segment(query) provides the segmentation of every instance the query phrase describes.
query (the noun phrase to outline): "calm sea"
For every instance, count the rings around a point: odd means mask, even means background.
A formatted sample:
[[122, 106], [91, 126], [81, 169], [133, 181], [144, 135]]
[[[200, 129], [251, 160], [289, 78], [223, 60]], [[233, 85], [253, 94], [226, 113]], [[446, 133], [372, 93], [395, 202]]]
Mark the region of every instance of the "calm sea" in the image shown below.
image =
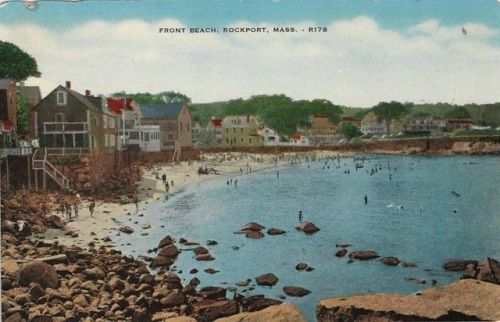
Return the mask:
[[[440, 265], [450, 259], [483, 259], [486, 255], [500, 260], [500, 158], [487, 156], [473, 157], [459, 157], [367, 156], [363, 168], [356, 170], [352, 157], [330, 160], [326, 166], [324, 160], [280, 167], [232, 177], [238, 180], [238, 187], [228, 186], [224, 177], [188, 187], [166, 200], [156, 201], [144, 206], [144, 217], [137, 217], [136, 234], [112, 237], [127, 255], [148, 255], [146, 250], [156, 247], [160, 239], [168, 234], [177, 239], [182, 237], [206, 246], [217, 260], [210, 262], [196, 262], [191, 251], [182, 251], [175, 265], [186, 281], [197, 275], [203, 286], [234, 286], [236, 282], [270, 272], [278, 276], [280, 282], [273, 288], [255, 286], [255, 290], [242, 293], [247, 295], [262, 294], [276, 299], [283, 295], [282, 288], [289, 285], [305, 287], [313, 292], [304, 298], [288, 298], [284, 301], [295, 303], [310, 320], [314, 320], [316, 306], [322, 298], [382, 292], [393, 293], [411, 293], [431, 286], [431, 280], [437, 280], [437, 287], [460, 279], [460, 274], [444, 272]], [[348, 258], [335, 258], [336, 244], [353, 244], [348, 250], [374, 250], [382, 256], [396, 256], [403, 262], [416, 263], [416, 268], [388, 267], [377, 260], [348, 263]], [[251, 240], [233, 232], [252, 220], [269, 228], [274, 227], [286, 230], [288, 234], [279, 236], [266, 236], [261, 240]], [[305, 220], [314, 222], [322, 231], [309, 237], [295, 230], [301, 209]], [[295, 271], [295, 264], [305, 262], [315, 268], [310, 272]], [[140, 236], [141, 225], [146, 222], [152, 225], [148, 236]], [[202, 271], [210, 267], [221, 271], [213, 276]], [[209, 238], [216, 240], [219, 245], [207, 247], [206, 242]], [[408, 281], [407, 277], [425, 280], [426, 284]], [[192, 276], [188, 273], [194, 267], [200, 272]], [[368, 205], [364, 204], [364, 195], [368, 196]], [[277, 179], [277, 168], [281, 175]]]

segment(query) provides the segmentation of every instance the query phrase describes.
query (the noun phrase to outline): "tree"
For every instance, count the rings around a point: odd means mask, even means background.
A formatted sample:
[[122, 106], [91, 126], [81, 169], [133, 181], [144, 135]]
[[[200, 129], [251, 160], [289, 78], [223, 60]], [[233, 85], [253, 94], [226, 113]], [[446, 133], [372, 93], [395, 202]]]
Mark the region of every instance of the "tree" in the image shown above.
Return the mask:
[[131, 99], [140, 104], [157, 104], [174, 103], [178, 103], [191, 104], [191, 99], [187, 96], [181, 93], [172, 91], [164, 91], [156, 94], [152, 94], [148, 92], [144, 93], [127, 93], [122, 91], [112, 94], [112, 96], [121, 97], [125, 96]]
[[40, 77], [41, 73], [39, 72], [36, 60], [31, 56], [12, 43], [0, 41], [0, 79], [10, 79], [18, 82], [26, 80], [29, 76]]
[[469, 111], [463, 106], [459, 106], [451, 110], [444, 114], [444, 117], [450, 119], [466, 119], [471, 118], [471, 115]]
[[349, 139], [350, 139], [361, 136], [363, 134], [362, 133], [359, 129], [359, 128], [354, 125], [350, 123], [342, 123], [339, 129], [339, 132]]
[[28, 103], [27, 99], [22, 96], [19, 96], [18, 101], [17, 122], [17, 132], [20, 134], [24, 134], [28, 133], [28, 113], [27, 109]]
[[390, 134], [390, 130], [391, 126], [393, 120], [399, 119], [409, 113], [413, 104], [409, 103], [404, 104], [396, 101], [392, 101], [390, 102], [381, 102], [375, 106], [373, 108], [374, 113], [379, 117], [384, 120], [386, 127], [387, 134]]

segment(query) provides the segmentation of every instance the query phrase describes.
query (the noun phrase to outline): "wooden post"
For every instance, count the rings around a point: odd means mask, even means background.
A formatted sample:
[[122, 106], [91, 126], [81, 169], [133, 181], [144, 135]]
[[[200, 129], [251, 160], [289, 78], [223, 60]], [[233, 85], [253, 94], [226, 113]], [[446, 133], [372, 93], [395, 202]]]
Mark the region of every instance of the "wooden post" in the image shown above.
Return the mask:
[[38, 170], [34, 170], [35, 182], [35, 191], [38, 191]]

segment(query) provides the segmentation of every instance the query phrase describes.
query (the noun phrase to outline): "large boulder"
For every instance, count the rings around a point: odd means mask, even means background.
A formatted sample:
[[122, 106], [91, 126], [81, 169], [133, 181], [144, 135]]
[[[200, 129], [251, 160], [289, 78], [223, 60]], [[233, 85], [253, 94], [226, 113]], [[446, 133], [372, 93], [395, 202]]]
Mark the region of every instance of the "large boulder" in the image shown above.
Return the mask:
[[206, 322], [215, 320], [219, 318], [231, 316], [239, 313], [240, 309], [238, 304], [236, 301], [224, 300], [204, 300], [193, 304], [193, 315], [196, 319], [198, 321]]
[[292, 304], [282, 304], [280, 305], [274, 305], [258, 311], [252, 312], [243, 312], [229, 317], [216, 320], [215, 322], [282, 322], [290, 321], [297, 322], [305, 322], [307, 321], [303, 314]]
[[478, 268], [477, 279], [483, 281], [498, 284], [500, 284], [500, 263], [494, 259], [488, 257], [479, 263]]
[[167, 267], [167, 268], [171, 266], [173, 263], [172, 259], [164, 256], [158, 256], [154, 258], [151, 264], [151, 266], [152, 268]]
[[162, 305], [168, 308], [181, 305], [186, 303], [187, 299], [185, 295], [182, 291], [178, 289], [173, 289], [175, 290], [170, 290], [165, 297], [163, 297], [160, 301]]
[[205, 247], [201, 246], [198, 246], [193, 249], [193, 250], [195, 254], [195, 255], [208, 254], [209, 252]]
[[198, 294], [207, 299], [225, 299], [226, 297], [226, 290], [225, 288], [209, 286], [203, 288], [198, 291]]
[[161, 256], [170, 258], [174, 258], [178, 256], [179, 252], [176, 246], [174, 245], [169, 245], [162, 248], [161, 249], [158, 254], [158, 256]]
[[208, 253], [209, 254], [204, 254], [198, 255], [194, 258], [198, 261], [212, 261], [216, 259], [212, 256], [212, 255]]
[[63, 229], [65, 225], [65, 223], [59, 216], [55, 215], [51, 215], [46, 218], [47, 223], [49, 227], [59, 229]]
[[383, 256], [382, 261], [385, 265], [391, 266], [395, 266], [399, 265], [400, 261], [398, 258], [394, 257], [384, 257]]
[[249, 230], [245, 232], [245, 236], [248, 238], [253, 239], [261, 239], [265, 236], [264, 235], [261, 231], [257, 231]]
[[474, 260], [452, 260], [454, 261], [449, 261], [444, 264], [443, 263], [443, 268], [447, 271], [464, 271], [466, 268], [468, 264], [472, 264], [476, 267], [478, 265], [478, 261]]
[[243, 232], [248, 231], [260, 231], [265, 228], [265, 227], [259, 224], [254, 222], [250, 222], [241, 228], [242, 233]]
[[269, 273], [261, 275], [255, 278], [258, 285], [265, 286], [273, 286], [277, 283], [279, 279], [272, 273]]
[[319, 231], [320, 230], [316, 225], [311, 222], [302, 222], [297, 228], [298, 230], [303, 232], [307, 234], [313, 234]]
[[311, 291], [301, 287], [291, 286], [286, 286], [282, 288], [284, 289], [283, 290], [286, 295], [294, 297], [302, 297], [307, 295], [311, 293]]
[[262, 310], [268, 307], [282, 304], [282, 301], [266, 298], [264, 296], [260, 295], [255, 295], [257, 296], [253, 296], [246, 298], [245, 297], [242, 301], [242, 306], [244, 311], [252, 312]]
[[354, 251], [349, 254], [349, 257], [353, 259], [362, 260], [369, 260], [374, 259], [380, 257], [375, 251]]
[[38, 283], [41, 287], [46, 288], [51, 288], [56, 289], [59, 285], [59, 279], [56, 270], [50, 265], [44, 262], [39, 261], [35, 261], [31, 263], [26, 265], [21, 269], [18, 282], [20, 286], [27, 287], [33, 282]]
[[92, 267], [94, 268], [89, 268], [84, 270], [83, 272], [87, 277], [88, 278], [94, 280], [103, 280], [106, 276], [105, 272], [98, 267]]
[[174, 243], [174, 240], [168, 235], [162, 239], [159, 243], [158, 248], [162, 248], [166, 246], [171, 245]]

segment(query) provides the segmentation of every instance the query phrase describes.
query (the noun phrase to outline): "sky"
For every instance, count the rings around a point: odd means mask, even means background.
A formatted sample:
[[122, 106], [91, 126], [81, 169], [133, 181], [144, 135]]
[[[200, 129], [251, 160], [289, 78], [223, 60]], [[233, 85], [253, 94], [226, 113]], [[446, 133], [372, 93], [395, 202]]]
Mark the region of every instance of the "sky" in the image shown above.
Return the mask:
[[[27, 10], [22, 3], [10, 3], [0, 8], [0, 40], [13, 42], [37, 60], [42, 77], [28, 80], [25, 85], [39, 85], [44, 96], [58, 85], [70, 79], [75, 90], [82, 92], [89, 88], [94, 94], [108, 94], [119, 91], [142, 92], [178, 91], [190, 96], [195, 103], [212, 102], [263, 94], [285, 94], [295, 99], [327, 99], [336, 104], [357, 107], [370, 107], [381, 101], [397, 100], [418, 103], [448, 102], [458, 104], [500, 102], [500, 1], [494, 0], [165, 0], [128, 1], [84, 0], [74, 3], [40, 1], [37, 11]], [[181, 28], [208, 27], [218, 28], [219, 33], [160, 33], [159, 28]], [[221, 29], [230, 27], [267, 27], [270, 33], [223, 33]], [[286, 33], [272, 32], [272, 27], [294, 27], [298, 32]], [[327, 32], [308, 32], [309, 27], [327, 27]]]

